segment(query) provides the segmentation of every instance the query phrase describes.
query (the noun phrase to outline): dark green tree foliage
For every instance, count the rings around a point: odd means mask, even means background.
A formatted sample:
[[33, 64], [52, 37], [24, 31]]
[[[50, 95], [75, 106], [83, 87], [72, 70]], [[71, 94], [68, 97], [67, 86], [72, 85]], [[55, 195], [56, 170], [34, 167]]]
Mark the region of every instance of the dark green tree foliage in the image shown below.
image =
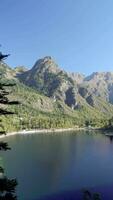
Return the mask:
[[[0, 168], [0, 200], [16, 200], [17, 198], [15, 194], [15, 189], [17, 185], [17, 183], [16, 179], [8, 179], [5, 174], [4, 168], [1, 165]], [[18, 102], [14, 101], [9, 101], [8, 97], [6, 96], [10, 93], [8, 92], [7, 92], [5, 88], [8, 87], [10, 87], [14, 85], [15, 84], [10, 83], [6, 83], [0, 82], [0, 105], [5, 105], [18, 104]], [[6, 142], [0, 141], [0, 151], [3, 151], [10, 150], [10, 148]], [[2, 106], [0, 109], [0, 115], [2, 116], [6, 115], [10, 115], [14, 113], [12, 112], [7, 110]], [[9, 56], [7, 55], [3, 55], [1, 52], [0, 54], [0, 62], [3, 62], [1, 61]], [[0, 131], [0, 134], [5, 134], [5, 131]], [[2, 127], [1, 120], [0, 122], [0, 126]]]
[[10, 55], [8, 54], [5, 55], [0, 52], [0, 61], [8, 57]]

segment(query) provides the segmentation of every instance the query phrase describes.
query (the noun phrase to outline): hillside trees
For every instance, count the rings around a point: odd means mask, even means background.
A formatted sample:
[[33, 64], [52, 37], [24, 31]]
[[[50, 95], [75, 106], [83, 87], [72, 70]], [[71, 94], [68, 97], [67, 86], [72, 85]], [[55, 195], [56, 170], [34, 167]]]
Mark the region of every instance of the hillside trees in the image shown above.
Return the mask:
[[[17, 185], [17, 180], [15, 179], [10, 179], [5, 175], [5, 171], [3, 167], [4, 166], [0, 166], [0, 200], [16, 200], [17, 198], [15, 194], [15, 189]], [[7, 96], [9, 93], [7, 89], [5, 88], [11, 87], [15, 84], [11, 83], [5, 82], [2, 81], [2, 77], [0, 77], [0, 115], [2, 119], [2, 116], [12, 115], [14, 113], [12, 112], [7, 110], [6, 106], [8, 105], [17, 104], [19, 103], [16, 101], [10, 101]], [[0, 140], [0, 151], [3, 151], [10, 150], [10, 148], [6, 142]], [[5, 128], [3, 131], [2, 121], [1, 119], [0, 124], [0, 134], [5, 134]], [[3, 55], [5, 54], [0, 53], [0, 62], [3, 62], [3, 58], [4, 59], [8, 57], [8, 55]]]

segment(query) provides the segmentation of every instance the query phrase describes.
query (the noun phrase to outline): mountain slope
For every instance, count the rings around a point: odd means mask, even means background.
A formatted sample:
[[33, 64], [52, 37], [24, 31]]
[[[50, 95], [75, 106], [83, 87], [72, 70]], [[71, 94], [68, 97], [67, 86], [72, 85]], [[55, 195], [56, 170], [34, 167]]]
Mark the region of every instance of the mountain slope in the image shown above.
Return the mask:
[[104, 100], [112, 104], [113, 104], [113, 73], [111, 72], [104, 72], [100, 73], [96, 72], [92, 74], [84, 79], [84, 81], [82, 85], [83, 88], [87, 88], [87, 90], [89, 94], [97, 97], [101, 97]]
[[[113, 80], [112, 77], [112, 73], [108, 74], [104, 73], [103, 75], [99, 74], [94, 74], [88, 77], [84, 77], [84, 76], [77, 73], [69, 74], [59, 68], [55, 63], [51, 57], [46, 57], [41, 59], [36, 62], [32, 69], [28, 70], [23, 67], [18, 67], [14, 69], [11, 68], [4, 63], [0, 64], [0, 69], [1, 77], [7, 82], [7, 79], [15, 81], [16, 85], [13, 90], [9, 97], [15, 100], [19, 100], [21, 104], [17, 107], [18, 106], [12, 106], [8, 109], [13, 109], [17, 113], [16, 117], [10, 118], [1, 118], [8, 130], [11, 123], [11, 129], [15, 127], [19, 130], [21, 125], [23, 128], [35, 128], [33, 127], [42, 128], [68, 127], [79, 126], [84, 126], [89, 122], [94, 126], [102, 126], [106, 124], [107, 120], [113, 116], [113, 107], [112, 102], [109, 101], [111, 95], [108, 91], [108, 85], [112, 84]], [[107, 93], [104, 92], [107, 91]]]
[[63, 101], [65, 103], [69, 106], [76, 107], [76, 99], [75, 97], [78, 90], [77, 85], [73, 80], [71, 77], [69, 77], [67, 73], [60, 69], [56, 63], [55, 63], [51, 57], [45, 57], [45, 58], [38, 60], [35, 64], [32, 69], [27, 71], [27, 72], [20, 74], [17, 76], [23, 83], [39, 91], [45, 95], [52, 98]]
[[[81, 74], [77, 73], [68, 73], [60, 69], [58, 66], [51, 57], [46, 57], [37, 61], [33, 67], [33, 68], [25, 72], [18, 75], [19, 80], [23, 82], [25, 84], [39, 91], [45, 95], [51, 98], [54, 98], [54, 100], [60, 100], [73, 109], [77, 109], [81, 107], [81, 105], [83, 106], [85, 100], [87, 105], [91, 105], [89, 106], [99, 109], [100, 107], [100, 111], [105, 112], [106, 112], [112, 109], [113, 99], [113, 73], [108, 72], [104, 73], [94, 73], [91, 75], [87, 77]], [[79, 101], [79, 99], [80, 98], [83, 100]]]

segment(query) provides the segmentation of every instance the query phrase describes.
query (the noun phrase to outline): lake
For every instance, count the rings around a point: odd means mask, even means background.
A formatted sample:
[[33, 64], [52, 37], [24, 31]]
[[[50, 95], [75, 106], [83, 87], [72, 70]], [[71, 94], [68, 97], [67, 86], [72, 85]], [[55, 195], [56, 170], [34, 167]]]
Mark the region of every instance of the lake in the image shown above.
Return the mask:
[[77, 131], [71, 132], [47, 134], [39, 134], [17, 135], [5, 138], [3, 140], [8, 142], [12, 149], [11, 151], [3, 152], [1, 154], [3, 158], [3, 164], [6, 170], [8, 177], [13, 178], [17, 178], [19, 184], [17, 188], [18, 200], [35, 200], [42, 197], [46, 195], [55, 194], [66, 191], [76, 190], [86, 188], [98, 187], [103, 186], [108, 186], [113, 184], [113, 146], [112, 139], [97, 131]]

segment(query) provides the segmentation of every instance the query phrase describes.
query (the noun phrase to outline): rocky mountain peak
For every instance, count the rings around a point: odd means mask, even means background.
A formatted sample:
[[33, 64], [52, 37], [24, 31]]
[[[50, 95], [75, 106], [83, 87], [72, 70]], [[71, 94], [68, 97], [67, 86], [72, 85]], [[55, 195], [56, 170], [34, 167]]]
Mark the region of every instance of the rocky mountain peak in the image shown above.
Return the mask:
[[37, 71], [38, 69], [38, 72], [43, 72], [44, 73], [46, 71], [53, 73], [59, 73], [61, 70], [55, 62], [53, 58], [51, 56], [47, 56], [43, 58], [42, 58], [37, 61], [36, 62], [32, 69], [36, 70]]
[[93, 73], [85, 78], [85, 81], [94, 81], [101, 80], [108, 81], [113, 80], [113, 73], [111, 72], [93, 72]]

